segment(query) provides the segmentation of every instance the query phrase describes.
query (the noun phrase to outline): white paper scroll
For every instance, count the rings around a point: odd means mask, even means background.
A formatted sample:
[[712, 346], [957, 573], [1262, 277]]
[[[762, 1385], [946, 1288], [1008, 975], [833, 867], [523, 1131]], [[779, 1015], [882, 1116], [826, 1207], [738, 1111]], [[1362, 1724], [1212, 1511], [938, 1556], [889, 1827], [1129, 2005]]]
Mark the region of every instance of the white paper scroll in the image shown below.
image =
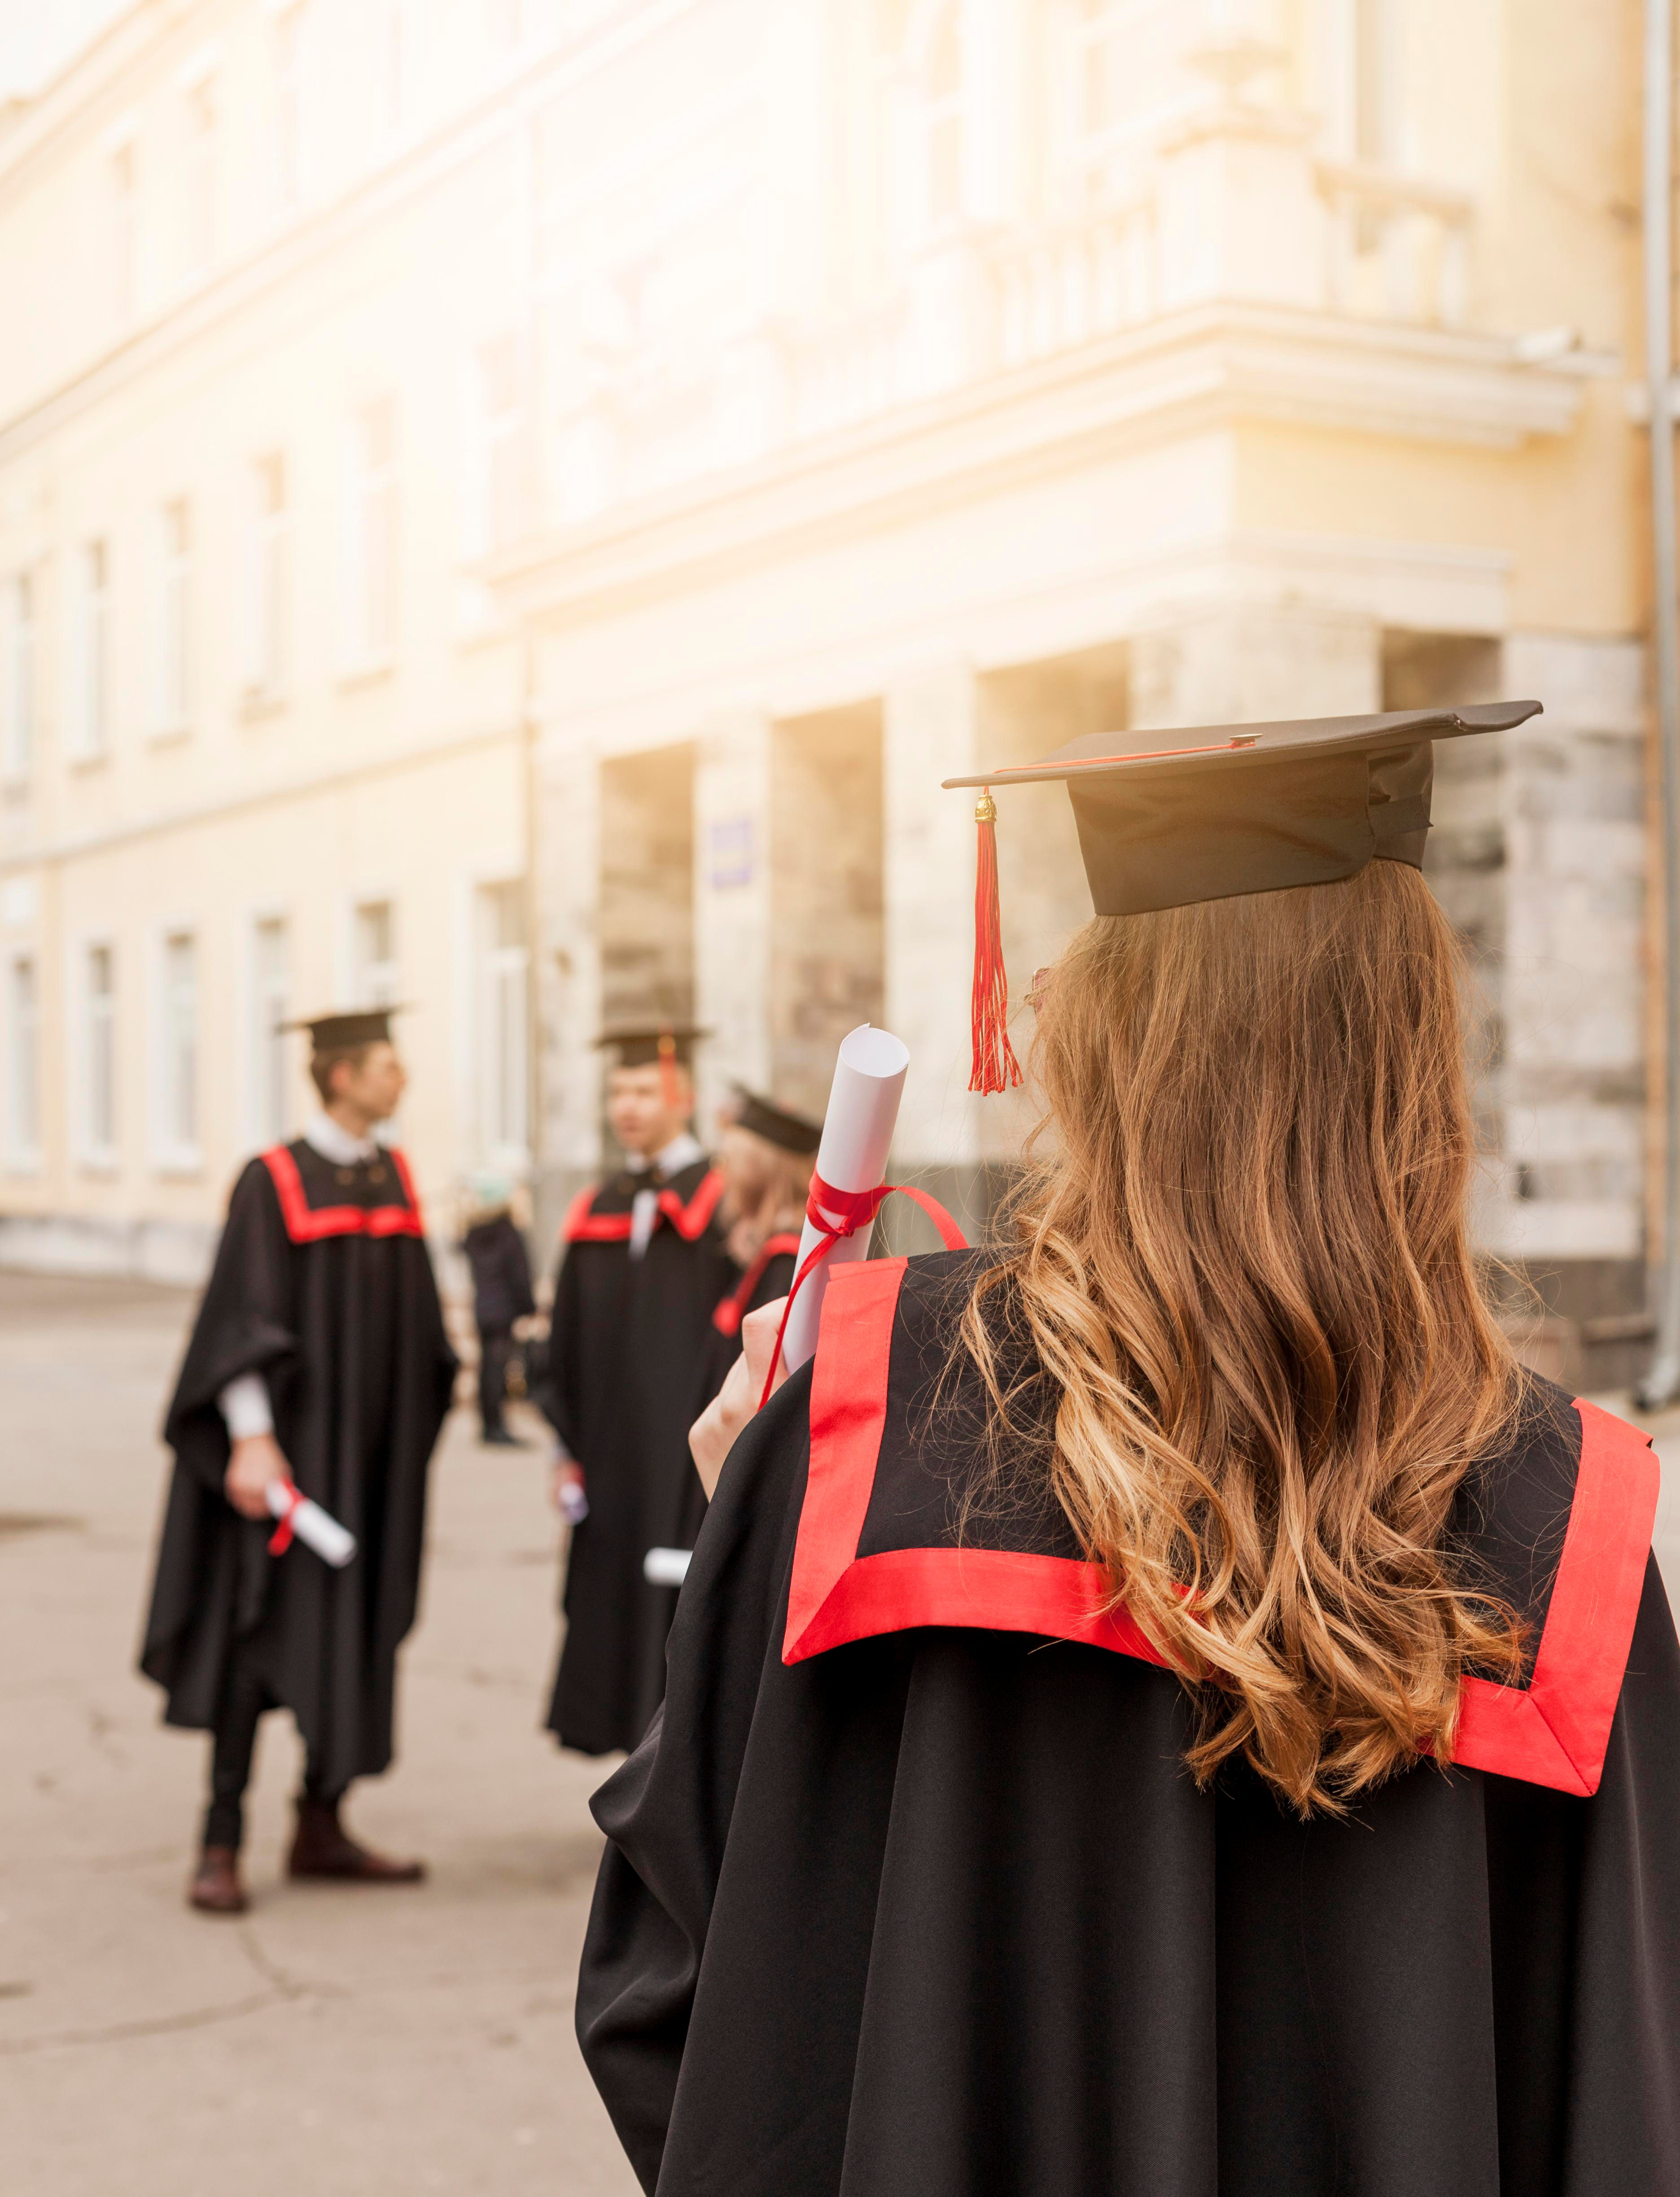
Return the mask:
[[[910, 1056], [905, 1045], [887, 1031], [865, 1024], [854, 1029], [840, 1045], [816, 1165], [816, 1174], [834, 1189], [852, 1192], [871, 1190], [883, 1182]], [[808, 1275], [793, 1303], [784, 1339], [784, 1358], [791, 1372], [814, 1356], [829, 1273], [837, 1262], [866, 1258], [872, 1230], [866, 1225], [852, 1236], [840, 1239]], [[823, 1238], [808, 1218], [802, 1238], [796, 1272]]]
[[339, 1522], [310, 1498], [295, 1499], [293, 1492], [284, 1481], [271, 1481], [267, 1491], [268, 1509], [278, 1519], [289, 1513], [293, 1534], [335, 1569], [345, 1567], [356, 1552], [356, 1537]]
[[646, 1552], [643, 1563], [643, 1579], [652, 1585], [681, 1586], [686, 1579], [693, 1552], [688, 1550], [654, 1546]]

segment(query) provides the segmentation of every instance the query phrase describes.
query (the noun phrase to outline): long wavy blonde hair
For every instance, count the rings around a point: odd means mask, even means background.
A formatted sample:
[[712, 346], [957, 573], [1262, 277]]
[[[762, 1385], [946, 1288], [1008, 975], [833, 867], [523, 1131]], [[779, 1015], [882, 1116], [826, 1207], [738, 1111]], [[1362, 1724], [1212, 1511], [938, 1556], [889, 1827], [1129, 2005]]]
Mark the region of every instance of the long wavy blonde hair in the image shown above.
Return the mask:
[[[1509, 1675], [1521, 1657], [1516, 1620], [1459, 1578], [1444, 1541], [1455, 1493], [1468, 1468], [1507, 1438], [1520, 1406], [1520, 1374], [1483, 1295], [1465, 1221], [1474, 1145], [1461, 1023], [1461, 954], [1456, 935], [1418, 873], [1377, 861], [1350, 880], [1091, 922], [1075, 938], [1042, 990], [1031, 1068], [1046, 1106], [1012, 1212], [1013, 1250], [981, 1279], [965, 1310], [961, 1336], [986, 1383], [998, 1455], [1021, 1430], [1028, 1387], [1055, 1398], [1051, 1484], [1085, 1548], [1109, 1569], [1115, 1592], [1192, 1692], [1201, 1713], [1188, 1763], [1202, 1783], [1239, 1753], [1298, 1811], [1332, 1810], [1426, 1754], [1448, 1759], [1466, 1668]], [[1033, 1379], [1015, 1377], [1009, 1334], [1032, 1345]]]

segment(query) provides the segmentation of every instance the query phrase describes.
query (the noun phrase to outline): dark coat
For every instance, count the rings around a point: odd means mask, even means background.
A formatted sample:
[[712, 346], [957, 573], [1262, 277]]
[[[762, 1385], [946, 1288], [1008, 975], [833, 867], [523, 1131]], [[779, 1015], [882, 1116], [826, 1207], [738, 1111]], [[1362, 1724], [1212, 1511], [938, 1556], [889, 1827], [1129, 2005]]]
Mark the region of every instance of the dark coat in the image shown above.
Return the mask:
[[[240, 1177], [164, 1427], [175, 1456], [141, 1665], [167, 1691], [166, 1722], [199, 1729], [213, 1726], [227, 1658], [236, 1638], [253, 1640], [270, 1691], [294, 1713], [325, 1789], [385, 1769], [391, 1757], [396, 1650], [415, 1617], [430, 1458], [450, 1398], [456, 1363], [446, 1341], [432, 1267], [400, 1154], [386, 1154], [371, 1166], [338, 1169], [302, 1140], [249, 1163]], [[298, 1485], [357, 1536], [358, 1553], [336, 1572], [297, 1541], [278, 1558], [267, 1552], [271, 1524], [240, 1516], [222, 1492], [230, 1444], [217, 1399], [230, 1380], [255, 1371], [267, 1382], [278, 1440]]]
[[480, 1331], [507, 1330], [536, 1311], [530, 1261], [524, 1236], [507, 1212], [499, 1213], [467, 1228], [461, 1245], [469, 1265], [473, 1283], [475, 1322]]
[[937, 1390], [969, 1270], [950, 1257], [847, 1267], [832, 1278], [819, 1354], [749, 1426], [726, 1463], [670, 1633], [669, 1695], [648, 1737], [594, 1801], [608, 1840], [583, 1955], [576, 2017], [585, 2056], [645, 2189], [672, 2197], [1672, 2197], [1680, 2178], [1680, 1655], [1648, 1543], [1655, 1466], [1632, 1431], [1538, 1383], [1515, 1448], [1469, 1477], [1454, 1526], [1467, 1559], [1530, 1617], [1538, 1649], [1521, 1686], [1469, 1681], [1455, 1769], [1421, 1765], [1368, 1795], [1347, 1820], [1296, 1820], [1243, 1767], [1201, 1792], [1183, 1767], [1190, 1707], [1123, 1612], [1110, 1616], [1040, 1473], [959, 1522], [982, 1404], [974, 1384]]

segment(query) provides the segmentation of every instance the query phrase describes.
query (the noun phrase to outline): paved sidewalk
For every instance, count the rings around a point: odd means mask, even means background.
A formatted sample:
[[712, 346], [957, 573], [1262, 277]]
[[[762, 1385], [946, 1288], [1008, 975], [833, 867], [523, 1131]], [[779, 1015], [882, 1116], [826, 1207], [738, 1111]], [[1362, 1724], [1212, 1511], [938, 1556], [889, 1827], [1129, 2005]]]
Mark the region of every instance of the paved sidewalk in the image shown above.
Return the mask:
[[555, 1640], [555, 1528], [546, 1511], [538, 1454], [478, 1450], [467, 1412], [452, 1418], [439, 1462], [420, 1623], [403, 1654], [398, 1767], [353, 1793], [349, 1819], [377, 1842], [429, 1858], [432, 1881], [417, 1888], [291, 1887], [281, 1875], [281, 1849], [299, 1754], [287, 1719], [266, 1719], [252, 1815], [252, 1912], [232, 1923], [190, 1915], [181, 1900], [205, 1771], [203, 1739], [159, 1726], [158, 1693], [131, 1670], [165, 1470], [155, 1433], [190, 1302], [175, 1291], [0, 1274], [0, 2186], [23, 2197], [408, 2197], [410, 2192], [634, 2197], [635, 2186], [582, 2067], [571, 2028], [573, 1979], [600, 1846], [585, 1804], [600, 1768], [559, 1754], [537, 1729]]

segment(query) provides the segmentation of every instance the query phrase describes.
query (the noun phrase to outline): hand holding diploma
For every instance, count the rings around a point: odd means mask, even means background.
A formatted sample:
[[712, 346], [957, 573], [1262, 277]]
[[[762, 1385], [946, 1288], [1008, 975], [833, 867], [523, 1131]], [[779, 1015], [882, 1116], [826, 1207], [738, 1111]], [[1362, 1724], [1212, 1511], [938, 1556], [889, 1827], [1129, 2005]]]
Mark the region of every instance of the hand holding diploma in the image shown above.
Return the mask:
[[[778, 1300], [745, 1315], [741, 1325], [742, 1348], [718, 1394], [690, 1429], [689, 1447], [709, 1502], [713, 1496], [724, 1461], [737, 1436], [758, 1408], [770, 1367], [785, 1300]], [[785, 1363], [779, 1367], [773, 1387], [780, 1387], [788, 1377]]]
[[282, 1555], [294, 1537], [335, 1569], [345, 1567], [356, 1552], [356, 1537], [320, 1506], [300, 1493], [288, 1476], [270, 1481], [266, 1494], [267, 1509], [280, 1522], [269, 1544], [270, 1554]]

